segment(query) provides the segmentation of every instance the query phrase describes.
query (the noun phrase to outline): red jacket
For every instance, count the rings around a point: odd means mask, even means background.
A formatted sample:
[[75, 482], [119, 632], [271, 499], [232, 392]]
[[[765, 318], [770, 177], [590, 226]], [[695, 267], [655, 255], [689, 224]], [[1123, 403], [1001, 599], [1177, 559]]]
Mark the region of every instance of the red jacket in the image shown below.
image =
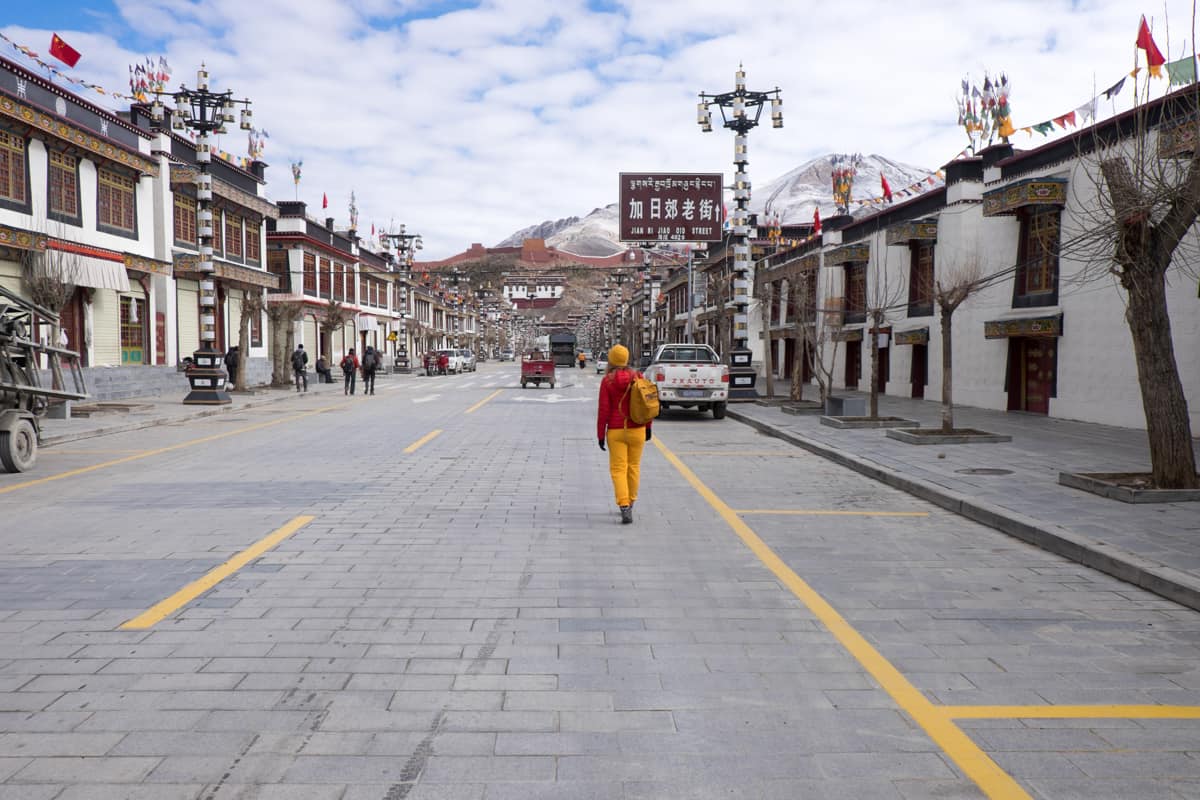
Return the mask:
[[597, 425], [597, 439], [604, 439], [608, 429], [634, 428], [650, 427], [650, 423], [644, 424], [635, 423], [628, 419], [629, 388], [635, 378], [643, 376], [631, 368], [613, 370], [603, 378], [600, 386]]

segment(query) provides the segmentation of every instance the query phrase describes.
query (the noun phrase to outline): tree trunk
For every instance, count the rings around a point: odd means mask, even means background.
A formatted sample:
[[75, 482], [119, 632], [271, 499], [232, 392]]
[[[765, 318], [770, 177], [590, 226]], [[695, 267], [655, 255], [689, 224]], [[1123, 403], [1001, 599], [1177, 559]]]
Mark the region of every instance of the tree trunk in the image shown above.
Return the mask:
[[773, 347], [770, 328], [773, 309], [773, 286], [768, 282], [763, 287], [764, 294], [762, 303], [763, 315], [764, 355], [764, 368], [767, 398], [773, 398], [775, 394], [774, 384]]
[[1146, 421], [1153, 482], [1157, 489], [1200, 489], [1200, 482], [1197, 478], [1187, 402], [1179, 376], [1174, 350], [1166, 298], [1164, 270], [1156, 270], [1152, 276], [1144, 270], [1134, 278], [1136, 285], [1130, 287], [1127, 320], [1131, 330], [1140, 388]]
[[246, 391], [246, 368], [248, 360], [250, 318], [245, 297], [249, 290], [243, 290], [243, 300], [241, 304], [238, 335], [238, 361], [236, 369], [236, 377], [234, 387], [234, 391]]
[[877, 341], [877, 334], [869, 329], [867, 333], [868, 343], [868, 349], [870, 354], [871, 362], [869, 390], [868, 417], [873, 418], [878, 418], [878, 393], [879, 359]]
[[943, 304], [940, 309], [940, 322], [942, 345], [942, 400], [941, 429], [943, 433], [948, 433], [954, 430], [952, 390], [952, 321], [953, 309]]

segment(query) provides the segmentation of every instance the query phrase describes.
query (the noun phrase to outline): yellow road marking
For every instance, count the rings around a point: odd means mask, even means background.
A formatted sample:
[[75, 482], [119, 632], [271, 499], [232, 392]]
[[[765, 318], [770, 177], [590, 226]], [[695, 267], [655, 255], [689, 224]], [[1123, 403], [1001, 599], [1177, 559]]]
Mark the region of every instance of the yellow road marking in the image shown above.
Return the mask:
[[499, 389], [474, 405], [464, 412], [466, 414], [470, 414], [478, 409], [503, 392], [503, 389]]
[[122, 449], [100, 450], [66, 450], [51, 446], [39, 448], [39, 454], [60, 455], [103, 455], [126, 454], [141, 454], [149, 451], [139, 449]]
[[172, 595], [156, 604], [143, 613], [121, 625], [121, 630], [137, 630], [151, 627], [210, 589], [248, 563], [272, 548], [316, 518], [312, 516], [298, 516], [283, 526]]
[[1142, 705], [1086, 705], [1080, 706], [1065, 705], [1061, 706], [947, 706], [938, 708], [949, 719], [1061, 719], [1142, 718], [1177, 719], [1200, 719], [1200, 706]]
[[787, 566], [728, 505], [721, 500], [676, 456], [657, 437], [652, 442], [664, 456], [709, 504], [758, 558], [821, 622], [908, 715], [917, 722], [952, 761], [992, 800], [1031, 800], [1030, 796], [977, 745], [939, 708], [928, 700], [820, 595]]
[[441, 433], [442, 433], [442, 429], [436, 429], [431, 432], [409, 446], [403, 450], [403, 453], [408, 454], [413, 453], [422, 446], [430, 441]]
[[909, 512], [826, 510], [800, 510], [778, 509], [737, 509], [732, 512], [741, 515], [802, 515], [825, 516], [875, 516], [898, 517], [927, 517], [930, 512]]
[[677, 455], [724, 456], [757, 456], [791, 458], [801, 458], [802, 454], [775, 451], [763, 450], [728, 451], [724, 450], [696, 450], [686, 451], [680, 450]]
[[343, 407], [347, 404], [326, 407], [286, 417], [246, 426], [152, 450], [140, 451], [133, 455], [59, 473], [54, 475], [14, 484], [0, 488], [0, 495], [17, 490], [84, 474], [102, 469], [185, 448], [285, 423]]

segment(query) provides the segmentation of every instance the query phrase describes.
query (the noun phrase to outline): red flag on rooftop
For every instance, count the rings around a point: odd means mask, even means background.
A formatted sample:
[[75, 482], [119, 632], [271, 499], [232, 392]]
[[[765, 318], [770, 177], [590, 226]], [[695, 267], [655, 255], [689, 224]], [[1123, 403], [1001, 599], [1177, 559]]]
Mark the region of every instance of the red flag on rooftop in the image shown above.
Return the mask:
[[881, 186], [884, 198], [886, 201], [891, 202], [893, 198], [892, 195], [892, 191], [886, 179], [886, 176], [881, 173]]
[[819, 211], [819, 207], [814, 209], [813, 222], [813, 228], [812, 233], [816, 235], [821, 233], [821, 221]]
[[49, 53], [54, 57], [66, 64], [70, 67], [74, 67], [80, 59], [81, 54], [70, 46], [54, 32], [51, 40]]
[[328, 208], [328, 202], [327, 195], [323, 192], [323, 197], [322, 206], [323, 210]]
[[1165, 63], [1165, 59], [1155, 44], [1149, 29], [1144, 14], [1140, 23], [1136, 44], [1137, 48], [1144, 50], [1146, 54], [1147, 63], [1150, 73], [1156, 77], [1161, 77], [1161, 67]]

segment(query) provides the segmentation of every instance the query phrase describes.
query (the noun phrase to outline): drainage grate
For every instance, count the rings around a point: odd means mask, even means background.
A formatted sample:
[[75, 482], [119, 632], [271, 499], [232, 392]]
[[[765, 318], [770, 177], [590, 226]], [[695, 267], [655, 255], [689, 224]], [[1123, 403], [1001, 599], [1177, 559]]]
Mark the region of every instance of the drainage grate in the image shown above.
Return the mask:
[[956, 473], [974, 475], [1006, 475], [1013, 474], [1013, 470], [997, 468], [966, 468], [957, 470]]

